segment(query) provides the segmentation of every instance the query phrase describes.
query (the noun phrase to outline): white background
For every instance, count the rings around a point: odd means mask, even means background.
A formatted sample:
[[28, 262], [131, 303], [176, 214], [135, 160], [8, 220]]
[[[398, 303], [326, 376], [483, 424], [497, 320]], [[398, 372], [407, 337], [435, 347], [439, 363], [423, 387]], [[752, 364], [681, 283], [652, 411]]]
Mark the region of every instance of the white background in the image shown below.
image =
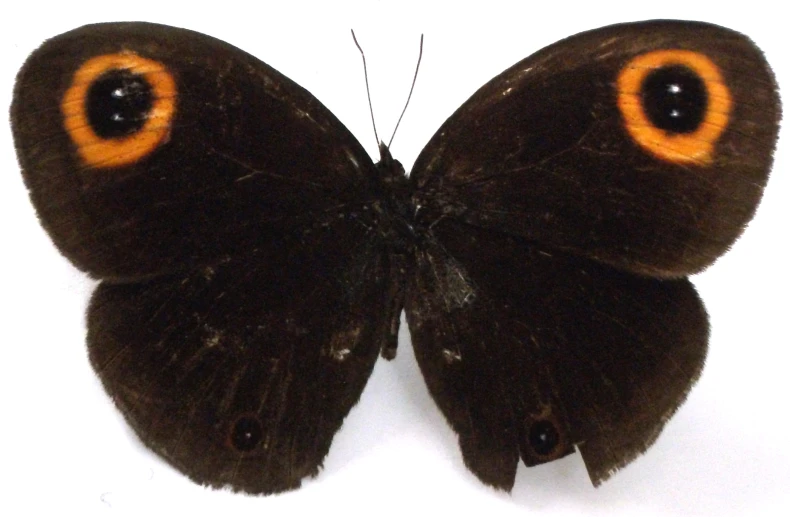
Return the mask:
[[[780, 138], [774, 171], [760, 209], [743, 238], [713, 268], [694, 279], [709, 310], [713, 329], [709, 359], [700, 382], [651, 450], [598, 489], [592, 488], [578, 454], [531, 470], [520, 465], [512, 496], [486, 488], [465, 469], [454, 437], [428, 395], [404, 331], [398, 360], [378, 363], [361, 400], [339, 432], [318, 478], [306, 481], [300, 490], [274, 497], [253, 497], [200, 488], [165, 464], [139, 443], [102, 391], [85, 354], [83, 315], [93, 285], [58, 254], [37, 222], [18, 172], [7, 124], [0, 125], [0, 236], [0, 312], [2, 319], [0, 377], [0, 515], [60, 515], [75, 509], [76, 515], [251, 514], [440, 515], [712, 515], [790, 515], [790, 444], [787, 437], [787, 397], [790, 386], [788, 236], [790, 185], [786, 131]], [[28, 54], [47, 38], [89, 22], [131, 20], [154, 21], [194, 29], [225, 40], [261, 58], [312, 92], [347, 125], [372, 155], [376, 156], [359, 56], [348, 31], [353, 26], [367, 54], [375, 113], [382, 138], [389, 138], [412, 79], [420, 32], [426, 35], [424, 56], [416, 92], [391, 151], [408, 169], [435, 130], [476, 89], [499, 72], [547, 44], [580, 31], [617, 22], [656, 18], [698, 19], [729, 26], [751, 36], [766, 53], [781, 85], [790, 86], [787, 16], [770, 2], [517, 2], [476, 1], [471, 7], [444, 7], [405, 2], [331, 2], [331, 6], [268, 7], [265, 2], [189, 2], [189, 9], [168, 6], [164, 1], [103, 2], [66, 1], [51, 7], [23, 1], [0, 19], [0, 106], [8, 108], [14, 76]]]

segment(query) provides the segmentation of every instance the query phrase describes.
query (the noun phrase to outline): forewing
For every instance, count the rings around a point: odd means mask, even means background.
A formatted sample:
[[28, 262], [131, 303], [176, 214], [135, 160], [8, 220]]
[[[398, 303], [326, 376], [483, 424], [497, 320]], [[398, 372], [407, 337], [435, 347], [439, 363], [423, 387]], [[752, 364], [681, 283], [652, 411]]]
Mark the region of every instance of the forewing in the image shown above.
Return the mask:
[[40, 219], [59, 249], [77, 266], [97, 277], [128, 281], [210, 265], [253, 248], [271, 245], [282, 234], [321, 218], [331, 220], [367, 202], [374, 165], [354, 137], [315, 97], [274, 69], [231, 45], [192, 31], [144, 23], [112, 23], [86, 26], [49, 40], [30, 57], [18, 75], [11, 112], [15, 142], [24, 177]]
[[512, 487], [519, 456], [529, 466], [557, 459], [579, 448], [592, 481], [597, 484], [642, 453], [655, 440], [668, 419], [685, 398], [702, 367], [707, 348], [708, 320], [702, 304], [689, 280], [660, 280], [623, 273], [612, 267], [529, 243], [517, 238], [444, 219], [434, 227], [434, 234], [443, 247], [418, 254], [415, 281], [407, 292], [406, 312], [416, 356], [431, 394], [458, 436], [465, 463], [484, 483], [508, 490]]
[[744, 35], [716, 26], [691, 22], [655, 21], [608, 27], [576, 35], [548, 47], [508, 69], [476, 92], [438, 131], [416, 161], [411, 177], [417, 191], [415, 201], [427, 223], [442, 217], [452, 217], [474, 225], [512, 233], [554, 249], [563, 250], [638, 273], [664, 277], [686, 276], [707, 266], [733, 243], [753, 214], [766, 184], [776, 138], [780, 109], [774, 78], [760, 51]]

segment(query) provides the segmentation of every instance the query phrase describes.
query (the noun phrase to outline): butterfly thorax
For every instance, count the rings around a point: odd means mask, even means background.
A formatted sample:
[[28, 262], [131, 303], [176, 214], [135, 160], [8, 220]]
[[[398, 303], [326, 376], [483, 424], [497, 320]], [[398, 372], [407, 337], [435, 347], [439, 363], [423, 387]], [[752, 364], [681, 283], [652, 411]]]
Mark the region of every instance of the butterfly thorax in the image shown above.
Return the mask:
[[404, 168], [400, 162], [394, 159], [386, 145], [381, 142], [380, 147], [381, 159], [376, 165], [378, 176], [378, 190], [379, 198], [373, 205], [379, 222], [378, 233], [394, 254], [401, 255], [408, 254], [423, 233], [415, 224], [415, 217], [416, 211], [412, 201], [411, 186], [408, 181]]

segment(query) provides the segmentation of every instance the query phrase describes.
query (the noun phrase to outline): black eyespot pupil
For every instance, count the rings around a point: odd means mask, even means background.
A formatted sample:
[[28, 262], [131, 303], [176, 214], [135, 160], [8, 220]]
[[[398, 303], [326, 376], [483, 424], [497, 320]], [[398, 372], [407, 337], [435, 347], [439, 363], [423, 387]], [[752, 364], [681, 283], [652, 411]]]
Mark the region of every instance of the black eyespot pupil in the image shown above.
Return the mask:
[[128, 70], [112, 70], [102, 75], [91, 84], [87, 94], [87, 115], [88, 121], [95, 133], [102, 138], [115, 138], [127, 136], [141, 129], [146, 122], [153, 104], [152, 86], [140, 74], [135, 74]]
[[559, 444], [560, 437], [556, 427], [550, 421], [544, 420], [538, 420], [532, 424], [529, 430], [529, 443], [535, 453], [543, 456], [551, 454]]
[[241, 417], [235, 423], [231, 432], [230, 439], [234, 448], [241, 452], [247, 452], [253, 450], [259, 443], [263, 436], [263, 430], [260, 421], [253, 417]]
[[696, 73], [688, 67], [680, 65], [673, 65], [657, 69], [648, 74], [642, 83], [641, 90], [642, 101], [645, 112], [652, 124], [656, 127], [672, 133], [690, 133], [696, 131], [705, 117], [708, 105], [708, 93], [703, 79]]

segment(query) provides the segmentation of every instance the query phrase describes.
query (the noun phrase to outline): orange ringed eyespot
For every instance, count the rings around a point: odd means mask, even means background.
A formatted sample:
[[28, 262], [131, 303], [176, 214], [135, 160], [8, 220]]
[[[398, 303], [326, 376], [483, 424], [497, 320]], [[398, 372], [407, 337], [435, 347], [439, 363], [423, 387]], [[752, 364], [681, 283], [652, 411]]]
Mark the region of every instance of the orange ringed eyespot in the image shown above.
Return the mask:
[[643, 148], [658, 158], [670, 162], [684, 164], [709, 165], [713, 160], [715, 144], [729, 123], [732, 101], [730, 92], [718, 67], [706, 56], [700, 53], [686, 50], [671, 49], [654, 51], [636, 56], [622, 68], [617, 79], [617, 105], [623, 117], [625, 127], [632, 139]]
[[88, 60], [75, 72], [71, 84], [61, 99], [61, 110], [65, 129], [73, 142], [84, 165], [94, 168], [112, 168], [131, 164], [147, 155], [168, 139], [176, 107], [177, 88], [173, 77], [164, 64], [138, 55], [131, 51], [98, 56]]

